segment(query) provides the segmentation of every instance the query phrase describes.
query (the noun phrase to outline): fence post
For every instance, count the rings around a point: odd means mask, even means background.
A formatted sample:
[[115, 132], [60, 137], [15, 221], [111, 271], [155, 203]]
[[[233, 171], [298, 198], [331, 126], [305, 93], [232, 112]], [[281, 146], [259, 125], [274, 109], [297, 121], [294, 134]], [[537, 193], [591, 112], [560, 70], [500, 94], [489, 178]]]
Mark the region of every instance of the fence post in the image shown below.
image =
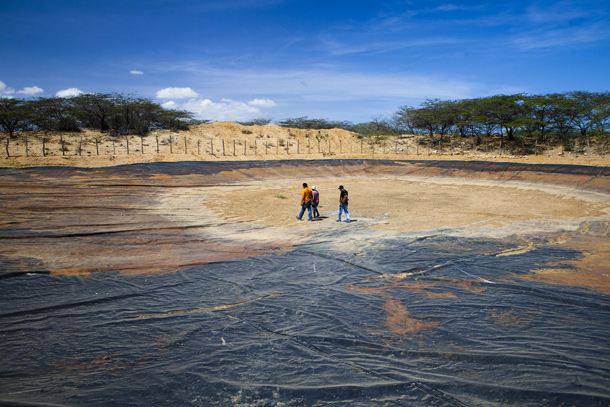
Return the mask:
[[197, 155], [200, 155], [200, 140], [197, 140]]
[[214, 140], [210, 139], [211, 151], [211, 155], [214, 155], [213, 141]]
[[25, 138], [25, 147], [26, 157], [29, 157], [28, 148], [28, 137], [26, 133]]
[[361, 150], [360, 152], [362, 155], [363, 151], [363, 138], [361, 138]]
[[329, 144], [328, 153], [330, 156], [331, 152], [331, 139], [329, 136]]
[[[115, 141], [113, 140], [112, 139], [113, 151], [113, 155], [116, 155]], [[62, 146], [63, 146], [63, 142], [62, 141]], [[62, 148], [63, 151], [63, 147]]]
[[173, 154], [173, 139], [171, 134], [169, 138], [170, 150], [170, 154]]
[[310, 152], [310, 139], [309, 136], [307, 140], [308, 142], [308, 148], [307, 146], [308, 150], [308, 155]]
[[222, 139], [222, 155], [225, 156], [225, 141], [226, 140]]
[[9, 151], [9, 147], [10, 137], [7, 137], [6, 140], [6, 153], [8, 159], [10, 156]]
[[126, 147], [127, 155], [129, 155], [129, 141], [128, 136], [125, 136], [126, 140]]
[[248, 155], [247, 154], [247, 140], [244, 140], [244, 156]]
[[159, 153], [159, 138], [157, 134], [156, 136], [156, 151], [158, 155]]
[[143, 141], [143, 136], [140, 136], [141, 140], [141, 153], [143, 156], [144, 152], [143, 150], [144, 146]]
[[236, 141], [234, 138], [233, 143], [233, 156], [237, 155], [236, 154]]
[[79, 144], [79, 149], [78, 153], [80, 157], [82, 154], [82, 145], [83, 137], [81, 136]]
[[[96, 155], [99, 156], [99, 141], [97, 137], [95, 138], [96, 146]], [[43, 144], [43, 152], [44, 150], [44, 143]], [[43, 142], [44, 142], [44, 138], [43, 137]]]
[[253, 140], [255, 141], [254, 146], [254, 154], [256, 157], [257, 153], [257, 139]]
[[265, 155], [268, 155], [268, 142], [269, 141], [265, 140]]
[[[63, 139], [63, 135], [60, 135], [60, 139], [62, 151], [62, 156], [65, 156], [65, 148]], [[8, 141], [7, 143], [7, 156], [8, 154]]]
[[44, 158], [46, 156], [45, 147], [45, 138], [43, 135], [42, 140], [42, 154]]
[[187, 153], [187, 138], [185, 134], [184, 140], [185, 154], [186, 155]]
[[297, 139], [297, 154], [300, 154], [300, 141], [301, 140]]

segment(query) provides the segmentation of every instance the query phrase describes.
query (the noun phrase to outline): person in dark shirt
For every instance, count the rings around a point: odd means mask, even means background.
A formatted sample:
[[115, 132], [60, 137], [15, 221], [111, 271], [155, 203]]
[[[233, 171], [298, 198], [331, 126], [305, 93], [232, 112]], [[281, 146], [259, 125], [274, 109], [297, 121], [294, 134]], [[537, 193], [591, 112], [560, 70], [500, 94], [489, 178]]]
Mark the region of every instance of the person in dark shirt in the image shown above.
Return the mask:
[[348, 209], [348, 190], [344, 189], [343, 185], [340, 185], [338, 189], [341, 191], [340, 194], [339, 209], [337, 222], [341, 222], [341, 216], [343, 210], [345, 213], [346, 222], [349, 223], [350, 221]]
[[312, 186], [312, 197], [313, 195], [312, 202], [313, 216], [317, 218], [318, 216], [319, 218], [320, 214], [318, 210], [319, 200], [319, 192], [316, 187], [317, 186]]

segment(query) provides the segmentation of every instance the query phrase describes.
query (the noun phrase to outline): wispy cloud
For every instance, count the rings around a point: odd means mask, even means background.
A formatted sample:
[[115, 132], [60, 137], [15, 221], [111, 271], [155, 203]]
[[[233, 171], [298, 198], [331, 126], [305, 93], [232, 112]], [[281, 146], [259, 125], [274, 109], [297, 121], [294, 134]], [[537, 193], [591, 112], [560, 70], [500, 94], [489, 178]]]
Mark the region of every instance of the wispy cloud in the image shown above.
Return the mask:
[[524, 33], [517, 36], [513, 39], [513, 43], [519, 50], [526, 51], [547, 48], [560, 48], [564, 49], [568, 47], [579, 46], [583, 46], [606, 45], [610, 39], [610, 29], [607, 25], [595, 24], [596, 25], [548, 29], [542, 30], [535, 30]]
[[[526, 89], [493, 84], [483, 83], [454, 76], [428, 75], [412, 73], [355, 72], [337, 67], [296, 70], [287, 69], [239, 70], [217, 69], [199, 65], [185, 63], [178, 66], [188, 66], [188, 71], [182, 71], [181, 78], [188, 81], [193, 89], [205, 89], [206, 98], [194, 98], [184, 103], [169, 102], [165, 107], [193, 111], [200, 119], [223, 120], [246, 120], [258, 117], [296, 117], [317, 114], [329, 115], [329, 111], [323, 112], [330, 106], [360, 105], [373, 111], [377, 111], [374, 105], [385, 105], [384, 110], [395, 109], [404, 104], [416, 105], [426, 98], [457, 99], [476, 97], [492, 94], [522, 92]], [[363, 115], [359, 112], [345, 113], [343, 108], [340, 113], [333, 112], [333, 119], [356, 120]], [[253, 99], [249, 95], [265, 95]]]
[[395, 52], [411, 48], [427, 48], [442, 45], [454, 45], [465, 42], [455, 37], [425, 37], [427, 38], [399, 39], [395, 40], [383, 39], [376, 40], [363, 38], [362, 41], [355, 41], [353, 38], [346, 42], [342, 42], [338, 39], [322, 38], [320, 39], [327, 51], [336, 56], [352, 54], [367, 54], [371, 55]]
[[137, 70], [132, 70], [131, 69], [130, 74], [135, 75], [143, 75], [144, 73], [143, 71]]
[[537, 4], [526, 9], [523, 22], [523, 28], [519, 34], [514, 36], [512, 43], [520, 50], [525, 51], [547, 48], [563, 49], [575, 46], [606, 46], [610, 40], [610, 24], [609, 7], [594, 7], [588, 2], [578, 2], [563, 1], [555, 3], [548, 4], [543, 7]]
[[220, 70], [205, 68], [200, 68], [195, 76], [190, 80], [202, 82], [193, 85], [207, 87], [207, 92], [220, 95], [228, 89], [234, 89], [238, 95], [265, 94], [271, 96], [276, 103], [279, 97], [292, 99], [307, 98], [313, 100], [346, 100], [380, 98], [430, 97], [453, 98], [470, 97], [480, 84], [473, 82], [453, 78], [419, 74], [399, 74], [355, 72], [336, 68], [332, 69], [286, 70]]

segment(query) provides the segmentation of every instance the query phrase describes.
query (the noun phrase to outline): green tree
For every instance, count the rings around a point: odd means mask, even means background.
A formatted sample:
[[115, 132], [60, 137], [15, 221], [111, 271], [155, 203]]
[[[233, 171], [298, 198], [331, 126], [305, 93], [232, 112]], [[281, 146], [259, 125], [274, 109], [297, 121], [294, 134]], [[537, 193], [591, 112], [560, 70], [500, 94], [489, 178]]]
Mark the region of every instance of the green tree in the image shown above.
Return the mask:
[[597, 122], [603, 119], [605, 108], [608, 102], [606, 94], [600, 93], [594, 93], [581, 91], [569, 92], [567, 96], [572, 102], [570, 119], [572, 124], [579, 132], [582, 139], [590, 143], [591, 133]]
[[109, 123], [110, 119], [116, 111], [117, 107], [115, 99], [113, 95], [107, 94], [93, 93], [95, 94], [82, 94], [78, 96], [69, 98], [74, 108], [77, 117], [84, 127], [94, 128], [99, 129], [101, 133], [109, 130]]
[[13, 138], [17, 131], [26, 129], [31, 122], [31, 112], [25, 101], [18, 99], [0, 98], [0, 127], [2, 131], [8, 134], [9, 138]]

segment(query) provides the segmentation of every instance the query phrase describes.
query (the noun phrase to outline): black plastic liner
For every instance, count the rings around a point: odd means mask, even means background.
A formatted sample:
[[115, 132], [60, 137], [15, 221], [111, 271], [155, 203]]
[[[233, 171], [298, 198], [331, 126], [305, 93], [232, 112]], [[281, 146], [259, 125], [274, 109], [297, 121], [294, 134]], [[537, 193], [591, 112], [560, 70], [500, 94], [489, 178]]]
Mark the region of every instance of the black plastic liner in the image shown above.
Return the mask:
[[[586, 288], [532, 281], [524, 278], [534, 269], [566, 264], [582, 255], [578, 250], [542, 242], [533, 249], [515, 256], [496, 256], [518, 244], [514, 239], [465, 239], [432, 234], [423, 238], [397, 237], [379, 240], [377, 245], [340, 252], [330, 250], [327, 240], [319, 239], [281, 254], [263, 254], [238, 260], [199, 265], [176, 272], [134, 276], [117, 271], [60, 277], [43, 270], [36, 272], [0, 256], [0, 333], [2, 340], [0, 372], [0, 405], [105, 406], [109, 405], [168, 406], [610, 406], [610, 296]], [[2, 180], [47, 178], [46, 184], [62, 183], [62, 177], [106, 183], [121, 175], [147, 174], [217, 174], [228, 169], [248, 171], [252, 166], [279, 167], [313, 164], [305, 163], [156, 164], [93, 170], [51, 168], [1, 171]], [[563, 174], [582, 177], [597, 190], [607, 191], [608, 168], [447, 162], [408, 162], [409, 168], [434, 166], [444, 172], [477, 171], [512, 177], [527, 172]], [[327, 168], [366, 167], [374, 164], [362, 162], [323, 163]], [[7, 227], [0, 237], [7, 239], [16, 233]]]

